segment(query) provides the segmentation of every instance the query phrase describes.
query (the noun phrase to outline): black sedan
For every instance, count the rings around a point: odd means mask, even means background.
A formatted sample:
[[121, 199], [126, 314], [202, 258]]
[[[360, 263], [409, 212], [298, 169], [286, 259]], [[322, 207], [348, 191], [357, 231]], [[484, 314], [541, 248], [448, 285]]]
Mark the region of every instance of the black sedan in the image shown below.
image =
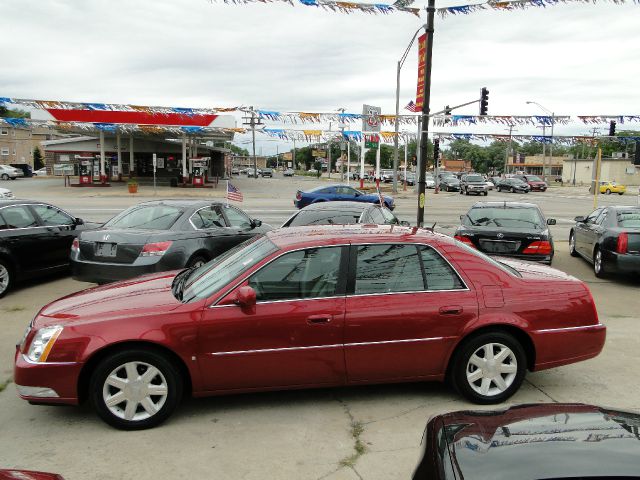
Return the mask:
[[81, 231], [91, 228], [98, 228], [98, 224], [85, 224], [83, 220], [75, 217], [61, 209], [47, 203], [25, 200], [0, 200], [0, 298], [16, 283], [21, 280], [45, 275], [69, 269], [69, 251], [74, 239]]
[[575, 218], [576, 223], [570, 232], [569, 243], [570, 254], [575, 257], [581, 256], [593, 264], [594, 272], [597, 277], [602, 277], [609, 273], [640, 273], [640, 207], [632, 206], [612, 206], [597, 209], [586, 217], [579, 216]]
[[640, 414], [580, 404], [551, 404], [516, 405], [502, 411], [460, 411], [434, 416], [429, 420], [422, 438], [423, 452], [413, 476], [413, 480], [464, 480], [487, 479], [498, 480], [638, 478], [638, 460], [640, 456]]
[[554, 253], [553, 239], [547, 225], [556, 225], [555, 219], [546, 219], [537, 205], [528, 203], [508, 202], [478, 202], [472, 206], [468, 212], [460, 217], [462, 223], [455, 232], [456, 239], [470, 246], [490, 255], [499, 255], [551, 264]]
[[217, 202], [197, 200], [160, 200], [142, 203], [131, 207], [110, 220], [99, 229], [81, 234], [73, 245], [70, 253], [74, 279], [91, 282], [103, 283], [130, 278], [143, 274], [199, 266], [247, 239], [271, 230], [270, 226], [262, 224], [260, 220], [253, 219], [236, 207]]
[[447, 192], [452, 191], [460, 191], [461, 187], [460, 182], [456, 177], [452, 176], [446, 176], [441, 179], [439, 185], [439, 189]]
[[532, 188], [525, 182], [519, 179], [515, 178], [506, 178], [500, 180], [496, 186], [496, 190], [499, 192], [506, 191], [513, 193], [528, 193]]
[[281, 227], [288, 227], [314, 225], [347, 224], [367, 223], [372, 224], [399, 224], [409, 226], [407, 222], [401, 221], [387, 208], [378, 204], [372, 204], [349, 201], [335, 201], [333, 202], [325, 202], [315, 203], [303, 208], [292, 215]]

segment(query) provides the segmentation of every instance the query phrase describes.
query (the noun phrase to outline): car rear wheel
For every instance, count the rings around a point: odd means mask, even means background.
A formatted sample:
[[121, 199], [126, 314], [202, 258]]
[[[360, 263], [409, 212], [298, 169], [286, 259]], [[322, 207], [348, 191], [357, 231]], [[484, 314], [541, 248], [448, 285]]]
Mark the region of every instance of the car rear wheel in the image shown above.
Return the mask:
[[625, 193], [623, 192], [618, 192], [619, 195], [623, 195]]
[[137, 430], [155, 427], [167, 419], [174, 411], [182, 396], [183, 385], [176, 366], [163, 355], [154, 351], [141, 349], [124, 351], [109, 356], [100, 363], [91, 377], [90, 394], [94, 406], [99, 416], [108, 424], [121, 430]]
[[497, 190], [498, 192], [502, 192], [502, 188], [499, 186], [498, 185]]
[[0, 178], [2, 178], [2, 180], [6, 180], [5, 181], [9, 179], [9, 178], [8, 174], [2, 174], [2, 176]]
[[4, 296], [9, 290], [12, 284], [12, 272], [10, 267], [8, 263], [4, 260], [0, 260], [0, 298]]
[[511, 187], [510, 191], [512, 192], [510, 193], [516, 193], [516, 191], [514, 187]]
[[482, 193], [484, 194], [482, 195], [487, 196], [488, 194], [488, 192], [486, 191]]
[[611, 194], [611, 190], [610, 189], [606, 189], [605, 193], [606, 195], [610, 195]]
[[604, 262], [600, 248], [596, 248], [594, 253], [593, 262], [594, 273], [596, 277], [601, 278], [605, 278], [604, 267]]
[[503, 402], [514, 394], [520, 386], [524, 378], [526, 370], [526, 357], [523, 349], [519, 342], [510, 334], [501, 332], [488, 332], [474, 337], [462, 345], [453, 359], [452, 378], [454, 386], [459, 393], [472, 402], [479, 404], [493, 404]]
[[197, 268], [208, 262], [208, 261], [205, 257], [201, 256], [198, 255], [191, 258], [187, 263], [186, 267], [189, 268]]
[[569, 242], [569, 252], [572, 257], [578, 257], [579, 255], [576, 250], [575, 245], [575, 235], [573, 231], [570, 233]]

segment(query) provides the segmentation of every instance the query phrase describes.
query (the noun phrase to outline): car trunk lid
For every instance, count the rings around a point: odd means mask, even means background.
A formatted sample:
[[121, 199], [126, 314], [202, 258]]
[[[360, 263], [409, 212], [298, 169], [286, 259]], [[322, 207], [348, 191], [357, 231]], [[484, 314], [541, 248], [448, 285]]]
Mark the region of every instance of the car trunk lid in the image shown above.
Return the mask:
[[144, 246], [149, 243], [162, 242], [168, 235], [158, 231], [135, 229], [99, 229], [97, 230], [83, 232], [79, 241], [79, 246], [81, 258], [88, 261], [110, 263], [132, 264], [140, 255]]

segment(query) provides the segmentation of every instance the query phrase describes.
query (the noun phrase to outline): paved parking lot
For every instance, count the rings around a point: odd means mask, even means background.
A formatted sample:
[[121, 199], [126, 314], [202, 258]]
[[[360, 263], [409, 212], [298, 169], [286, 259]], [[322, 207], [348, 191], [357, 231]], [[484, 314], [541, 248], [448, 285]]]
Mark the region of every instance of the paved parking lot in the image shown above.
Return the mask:
[[[374, 479], [409, 478], [418, 457], [422, 431], [430, 414], [473, 407], [444, 385], [430, 383], [266, 393], [190, 400], [162, 427], [142, 432], [120, 432], [103, 424], [87, 406], [79, 408], [32, 406], [19, 399], [11, 382], [0, 393], [0, 467], [16, 467], [58, 472], [68, 479], [191, 478], [239, 479], [278, 478]], [[539, 204], [547, 216], [558, 219], [558, 226], [552, 227], [557, 251], [554, 266], [587, 282], [593, 293], [602, 322], [609, 326], [605, 352], [593, 360], [529, 375], [520, 391], [510, 399], [509, 404], [536, 402], [584, 402], [640, 410], [634, 366], [639, 363], [640, 283], [636, 280], [596, 279], [586, 261], [569, 257], [566, 243], [573, 216], [587, 214], [594, 203], [583, 188], [558, 188], [526, 195], [493, 193], [477, 199], [456, 194], [427, 194], [426, 219], [444, 233], [452, 233], [460, 215], [476, 200], [528, 200]], [[33, 316], [45, 303], [88, 286], [64, 276], [24, 285], [0, 300], [0, 386], [10, 382], [14, 345]], [[153, 196], [153, 190], [144, 188], [139, 196], [129, 196], [121, 186], [110, 189], [64, 189], [59, 179], [27, 179], [9, 183], [18, 197], [42, 199], [65, 208], [76, 215], [90, 220], [105, 220], [129, 205]], [[292, 200], [296, 190], [314, 185], [314, 179], [242, 179], [236, 182], [245, 195], [244, 210], [277, 227], [293, 210]], [[415, 202], [410, 191], [398, 196], [396, 214], [415, 223]], [[201, 195], [222, 198], [224, 187], [206, 192], [159, 190], [157, 197], [172, 195]], [[600, 197], [600, 204], [636, 204], [635, 195]]]

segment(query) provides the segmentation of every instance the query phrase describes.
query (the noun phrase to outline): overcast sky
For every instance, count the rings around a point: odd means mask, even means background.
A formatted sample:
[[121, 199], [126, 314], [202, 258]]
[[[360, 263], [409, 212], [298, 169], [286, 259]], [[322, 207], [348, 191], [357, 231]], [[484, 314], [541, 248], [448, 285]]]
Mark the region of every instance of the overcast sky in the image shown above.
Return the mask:
[[[0, 23], [3, 35], [0, 63], [0, 96], [40, 99], [194, 107], [252, 105], [258, 108], [285, 111], [330, 111], [343, 107], [351, 112], [361, 112], [363, 103], [382, 106], [383, 113], [394, 113], [396, 64], [414, 33], [427, 20], [404, 13], [381, 15], [332, 13], [312, 7], [274, 3], [268, 4], [234, 5], [198, 0], [2, 0]], [[572, 4], [510, 12], [486, 11], [464, 16], [436, 17], [432, 85], [432, 110], [478, 98], [482, 86], [490, 89], [490, 115], [542, 114], [541, 110], [524, 102], [533, 99], [559, 115], [640, 114], [640, 5]], [[418, 50], [414, 47], [402, 71], [401, 107], [415, 97]], [[285, 143], [261, 142], [265, 155], [288, 147]], [[584, 133], [588, 127], [558, 128], [558, 133]], [[438, 1], [437, 6], [460, 5], [465, 1]], [[456, 113], [477, 114], [477, 105]], [[535, 129], [519, 127], [521, 134], [535, 133]], [[494, 126], [487, 130], [501, 134], [504, 127]], [[418, 0], [415, 5], [422, 7], [427, 1]]]

